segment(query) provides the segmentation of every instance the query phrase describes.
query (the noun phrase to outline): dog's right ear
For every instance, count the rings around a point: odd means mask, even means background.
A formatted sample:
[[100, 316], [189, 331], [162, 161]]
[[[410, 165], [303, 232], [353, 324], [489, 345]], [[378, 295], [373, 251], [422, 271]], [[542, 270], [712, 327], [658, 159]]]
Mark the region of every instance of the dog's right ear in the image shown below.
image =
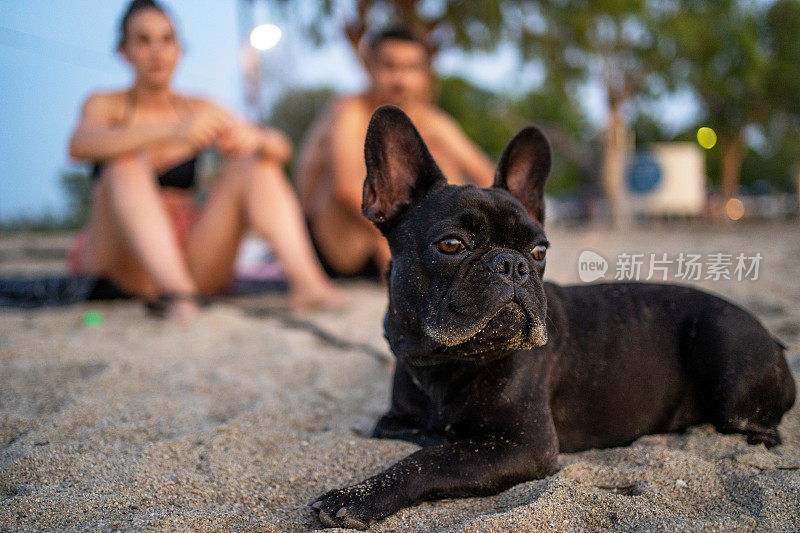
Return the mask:
[[368, 127], [365, 145], [365, 158], [367, 173], [363, 188], [362, 213], [385, 234], [392, 227], [398, 216], [409, 207], [418, 203], [435, 187], [446, 183], [445, 179], [421, 137], [408, 116], [398, 107], [386, 105], [375, 110]]

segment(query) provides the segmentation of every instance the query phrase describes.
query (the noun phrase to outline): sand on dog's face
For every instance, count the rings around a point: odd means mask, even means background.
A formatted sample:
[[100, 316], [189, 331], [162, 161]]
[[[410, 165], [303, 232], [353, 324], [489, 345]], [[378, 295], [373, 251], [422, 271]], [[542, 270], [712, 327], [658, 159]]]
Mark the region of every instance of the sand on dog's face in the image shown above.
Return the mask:
[[[380, 330], [386, 290], [366, 285], [347, 286], [355, 305], [345, 312], [303, 318], [358, 344], [340, 349], [305, 331], [287, 327], [278, 317], [257, 318], [244, 310], [272, 305], [270, 298], [241, 300], [214, 306], [195, 323], [182, 329], [144, 318], [139, 305], [128, 302], [32, 312], [0, 311], [0, 529], [197, 530], [305, 531], [321, 527], [306, 503], [319, 494], [375, 474], [416, 449], [410, 443], [362, 438], [388, 404], [391, 370], [375, 353], [388, 353]], [[682, 434], [646, 436], [627, 447], [560, 455], [561, 472], [545, 479], [521, 484], [496, 496], [434, 502], [403, 510], [371, 527], [375, 531], [501, 531], [552, 528], [564, 530], [800, 530], [800, 408], [796, 405], [780, 427], [785, 444], [771, 450], [746, 444], [742, 435], [720, 435], [706, 424]], [[577, 282], [577, 257], [584, 248], [601, 252], [609, 261], [620, 252], [762, 253], [764, 257], [758, 282], [704, 281], [700, 286], [724, 295], [752, 310], [772, 332], [790, 345], [787, 357], [796, 377], [800, 374], [800, 229], [797, 225], [751, 226], [743, 230], [651, 230], [622, 235], [602, 230], [549, 229], [548, 278], [561, 283]], [[98, 309], [106, 316], [104, 325], [86, 330], [79, 321], [88, 309]], [[19, 258], [11, 249], [17, 241], [0, 241], [0, 272], [3, 257]]]

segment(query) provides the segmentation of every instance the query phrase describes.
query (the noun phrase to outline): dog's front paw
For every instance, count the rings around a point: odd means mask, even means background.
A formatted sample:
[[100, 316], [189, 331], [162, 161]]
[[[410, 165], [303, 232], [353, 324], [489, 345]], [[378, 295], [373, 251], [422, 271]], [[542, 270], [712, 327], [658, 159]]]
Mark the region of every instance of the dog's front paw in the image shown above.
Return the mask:
[[325, 527], [342, 527], [361, 530], [365, 529], [374, 521], [389, 515], [403, 506], [398, 504], [397, 498], [392, 496], [391, 491], [377, 490], [369, 480], [353, 486], [330, 491], [318, 498], [310, 506], [319, 512], [319, 520]]
[[447, 438], [441, 435], [425, 432], [417, 426], [395, 417], [391, 415], [384, 415], [378, 422], [372, 433], [372, 438], [392, 439], [403, 440], [424, 447], [443, 445], [448, 443]]

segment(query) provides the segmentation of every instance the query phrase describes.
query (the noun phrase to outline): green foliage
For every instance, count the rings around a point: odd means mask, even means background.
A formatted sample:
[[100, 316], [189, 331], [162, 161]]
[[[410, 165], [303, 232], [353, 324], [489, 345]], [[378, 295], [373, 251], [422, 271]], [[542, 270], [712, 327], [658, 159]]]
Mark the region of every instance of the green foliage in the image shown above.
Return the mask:
[[534, 123], [545, 129], [554, 146], [553, 170], [547, 185], [548, 194], [559, 195], [586, 185], [588, 155], [581, 140], [588, 129], [585, 119], [564, 99], [542, 91], [517, 98], [495, 93], [479, 88], [462, 78], [454, 77], [441, 80], [440, 106], [456, 119], [469, 137], [496, 161], [508, 142], [522, 127]]
[[518, 130], [521, 122], [512, 112], [510, 100], [501, 96], [473, 85], [463, 78], [453, 77], [441, 79], [439, 104], [446, 111], [458, 122], [467, 135], [494, 159], [498, 159], [506, 143]]
[[688, 84], [700, 97], [707, 113], [707, 124], [715, 130], [721, 139], [736, 139], [741, 135], [744, 128], [767, 117], [771, 109], [765, 94], [765, 77], [768, 66], [768, 54], [759, 41], [759, 13], [735, 0], [681, 0], [679, 7], [665, 17], [663, 37], [671, 41], [672, 61], [668, 74], [674, 82]]
[[75, 229], [81, 227], [88, 219], [91, 205], [92, 187], [91, 178], [85, 170], [72, 169], [61, 173], [60, 184], [66, 194], [68, 199], [67, 208], [67, 213], [62, 222], [64, 229]]
[[636, 97], [652, 83], [651, 76], [658, 73], [661, 66], [660, 56], [658, 52], [659, 30], [658, 19], [646, 0], [584, 0], [572, 2], [561, 0], [543, 0], [538, 3], [540, 16], [544, 23], [531, 26], [522, 25], [519, 32], [529, 44], [522, 51], [527, 57], [540, 55], [548, 74], [548, 83], [554, 85], [566, 96], [574, 95], [578, 85], [590, 79], [600, 80], [607, 92], [609, 104], [614, 106]]
[[80, 228], [88, 218], [91, 202], [91, 180], [89, 175], [85, 170], [72, 168], [61, 173], [60, 180], [60, 185], [67, 197], [67, 209], [65, 214], [56, 214], [48, 210], [41, 214], [34, 216], [26, 215], [18, 216], [12, 219], [4, 221], [0, 227], [4, 231], [14, 232], [19, 231], [49, 232], [56, 231], [74, 230]]
[[798, 169], [798, 156], [800, 152], [800, 124], [790, 120], [784, 115], [775, 115], [771, 121], [756, 130], [765, 139], [759, 150], [750, 150], [744, 162], [742, 172], [742, 185], [751, 186], [760, 180], [767, 180], [774, 189], [786, 192], [796, 191], [796, 181]]
[[638, 114], [632, 125], [632, 129], [635, 139], [636, 150], [644, 150], [650, 143], [666, 141], [670, 136], [665, 131], [662, 124], [651, 116], [644, 114]]
[[582, 110], [562, 94], [545, 85], [541, 90], [530, 93], [516, 100], [510, 111], [515, 124], [513, 133], [528, 123], [534, 123], [543, 128], [550, 140], [553, 150], [553, 167], [547, 183], [547, 193], [558, 196], [590, 187], [596, 179], [594, 164], [598, 157], [594, 145], [589, 141], [594, 134]]
[[293, 160], [289, 164], [288, 173], [289, 177], [294, 175], [293, 169], [303, 140], [316, 118], [321, 114], [336, 95], [335, 91], [330, 88], [324, 87], [322, 88], [300, 89], [289, 90], [283, 94], [273, 108], [270, 117], [265, 122], [267, 126], [280, 130], [288, 136], [295, 147]]
[[47, 233], [67, 230], [72, 228], [65, 226], [63, 217], [56, 215], [49, 211], [43, 213], [35, 216], [25, 215], [20, 215], [8, 220], [3, 221], [0, 227], [0, 232], [4, 233], [27, 232]]
[[720, 146], [708, 151], [707, 164], [713, 182], [721, 170], [721, 150], [725, 149], [726, 143], [745, 138], [744, 132], [749, 128], [760, 133], [764, 140], [763, 146], [749, 147], [741, 169], [740, 180], [743, 185], [751, 185], [764, 178], [780, 189], [789, 188], [794, 180], [793, 171], [800, 149], [796, 132], [800, 110], [800, 4], [795, 0], [780, 0], [769, 5], [733, 0], [680, 0], [664, 18], [662, 35], [670, 54], [664, 58], [673, 60], [665, 72], [673, 86], [687, 85], [699, 96], [704, 108], [703, 124], [715, 129], [720, 139]]
[[796, 0], [779, 0], [772, 5], [766, 13], [763, 36], [768, 50], [769, 56], [765, 82], [770, 104], [780, 110], [791, 115], [800, 116], [800, 3]]
[[524, 5], [528, 3], [524, 0], [455, 1], [427, 2], [416, 0], [367, 0], [306, 2], [303, 6], [304, 17], [296, 17], [298, 0], [276, 0], [275, 4], [283, 10], [284, 15], [289, 16], [301, 30], [318, 44], [322, 44], [326, 37], [320, 23], [340, 11], [355, 11], [358, 16], [345, 27], [345, 33], [354, 46], [368, 30], [398, 24], [412, 28], [423, 34], [431, 36], [440, 47], [455, 46], [464, 50], [480, 49], [493, 50], [505, 30], [507, 8], [512, 5]]
[[295, 89], [285, 92], [274, 106], [270, 116], [266, 121], [266, 125], [283, 131], [290, 139], [298, 147], [307, 131], [317, 116], [324, 111], [326, 107], [332, 100], [337, 93], [331, 88]]

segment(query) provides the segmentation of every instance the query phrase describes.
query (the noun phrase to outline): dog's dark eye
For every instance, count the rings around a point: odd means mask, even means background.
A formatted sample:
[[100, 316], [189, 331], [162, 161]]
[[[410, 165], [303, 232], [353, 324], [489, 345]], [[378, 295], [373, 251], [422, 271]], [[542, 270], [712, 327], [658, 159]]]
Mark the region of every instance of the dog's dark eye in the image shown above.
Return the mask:
[[461, 240], [454, 238], [449, 238], [441, 241], [437, 244], [437, 249], [443, 253], [453, 255], [458, 254], [463, 252], [467, 249], [464, 244]]
[[547, 248], [543, 245], [537, 245], [532, 249], [531, 254], [535, 260], [540, 261], [544, 260], [546, 255]]

